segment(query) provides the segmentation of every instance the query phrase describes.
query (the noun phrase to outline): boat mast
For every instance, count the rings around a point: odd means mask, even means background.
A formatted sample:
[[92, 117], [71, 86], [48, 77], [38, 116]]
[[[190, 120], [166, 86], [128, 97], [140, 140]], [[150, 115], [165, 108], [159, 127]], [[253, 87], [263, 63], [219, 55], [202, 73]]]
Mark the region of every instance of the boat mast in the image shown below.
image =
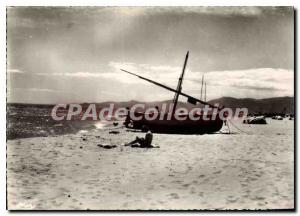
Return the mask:
[[202, 76], [201, 87], [201, 91], [200, 100], [203, 100], [203, 96], [202, 98], [203, 93], [202, 95], [203, 89], [203, 85], [204, 77], [204, 73]]
[[185, 70], [187, 62], [189, 55], [189, 51], [187, 51], [187, 52], [184, 63], [182, 73], [180, 77], [179, 76], [178, 84], [177, 86], [175, 95], [173, 101], [173, 105], [172, 116], [173, 116], [176, 110], [177, 102], [178, 104], [178, 99], [182, 89], [182, 84]]
[[204, 100], [206, 103], [206, 83], [205, 81], [205, 86], [204, 93], [205, 91], [204, 96]]

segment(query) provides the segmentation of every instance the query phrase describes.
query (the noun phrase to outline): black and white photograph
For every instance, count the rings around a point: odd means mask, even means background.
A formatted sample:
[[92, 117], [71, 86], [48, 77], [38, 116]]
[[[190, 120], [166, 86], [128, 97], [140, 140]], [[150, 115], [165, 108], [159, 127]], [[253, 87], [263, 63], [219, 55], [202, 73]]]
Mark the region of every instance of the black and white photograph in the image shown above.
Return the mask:
[[295, 8], [290, 6], [6, 6], [6, 192], [7, 210], [143, 210], [219, 210], [295, 210], [295, 76]]

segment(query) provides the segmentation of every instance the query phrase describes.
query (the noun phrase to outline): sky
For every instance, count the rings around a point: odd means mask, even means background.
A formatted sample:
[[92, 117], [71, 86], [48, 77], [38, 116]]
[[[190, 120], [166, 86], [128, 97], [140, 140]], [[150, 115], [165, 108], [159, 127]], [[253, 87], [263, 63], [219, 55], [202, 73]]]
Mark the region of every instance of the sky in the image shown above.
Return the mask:
[[154, 101], [172, 99], [173, 93], [120, 71], [124, 69], [160, 82], [175, 89], [181, 72], [186, 52], [190, 51], [182, 91], [200, 99], [201, 79], [203, 74], [207, 85], [207, 100], [226, 96], [240, 98], [265, 98], [285, 96], [294, 96], [294, 12], [292, 7], [7, 7], [7, 102], [47, 104], [85, 102], [120, 101], [136, 100], [143, 101]]

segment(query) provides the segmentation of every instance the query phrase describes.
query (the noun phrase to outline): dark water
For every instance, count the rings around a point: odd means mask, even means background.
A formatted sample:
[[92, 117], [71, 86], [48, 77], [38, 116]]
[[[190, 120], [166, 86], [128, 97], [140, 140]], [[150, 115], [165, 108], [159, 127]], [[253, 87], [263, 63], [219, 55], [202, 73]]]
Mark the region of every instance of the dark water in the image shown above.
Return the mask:
[[95, 128], [93, 121], [84, 121], [76, 120], [68, 121], [64, 120], [60, 121], [56, 121], [52, 119], [51, 114], [52, 107], [48, 106], [16, 105], [7, 105], [7, 139], [27, 138], [32, 137], [43, 137], [75, 133], [81, 130], [89, 130]]

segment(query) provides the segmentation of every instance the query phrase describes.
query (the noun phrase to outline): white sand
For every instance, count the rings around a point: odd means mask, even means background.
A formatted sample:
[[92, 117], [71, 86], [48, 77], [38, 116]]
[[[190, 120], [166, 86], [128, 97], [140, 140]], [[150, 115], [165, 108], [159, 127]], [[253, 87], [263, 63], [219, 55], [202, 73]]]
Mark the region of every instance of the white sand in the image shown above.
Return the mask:
[[[154, 143], [160, 145], [160, 149], [141, 149], [121, 146], [122, 143], [133, 140], [137, 135], [142, 137], [142, 133], [128, 132], [124, 129], [120, 129], [120, 134], [109, 134], [107, 130], [100, 129], [84, 133], [54, 137], [42, 138], [31, 138], [8, 141], [7, 145], [8, 209], [15, 209], [99, 209], [238, 209], [285, 209], [294, 207], [294, 153], [293, 122], [288, 120], [278, 121], [268, 119], [269, 125], [238, 125], [243, 129], [251, 132], [251, 135], [243, 134], [181, 135], [154, 134]], [[103, 149], [96, 145], [108, 143], [115, 144], [119, 147], [112, 149]]]

